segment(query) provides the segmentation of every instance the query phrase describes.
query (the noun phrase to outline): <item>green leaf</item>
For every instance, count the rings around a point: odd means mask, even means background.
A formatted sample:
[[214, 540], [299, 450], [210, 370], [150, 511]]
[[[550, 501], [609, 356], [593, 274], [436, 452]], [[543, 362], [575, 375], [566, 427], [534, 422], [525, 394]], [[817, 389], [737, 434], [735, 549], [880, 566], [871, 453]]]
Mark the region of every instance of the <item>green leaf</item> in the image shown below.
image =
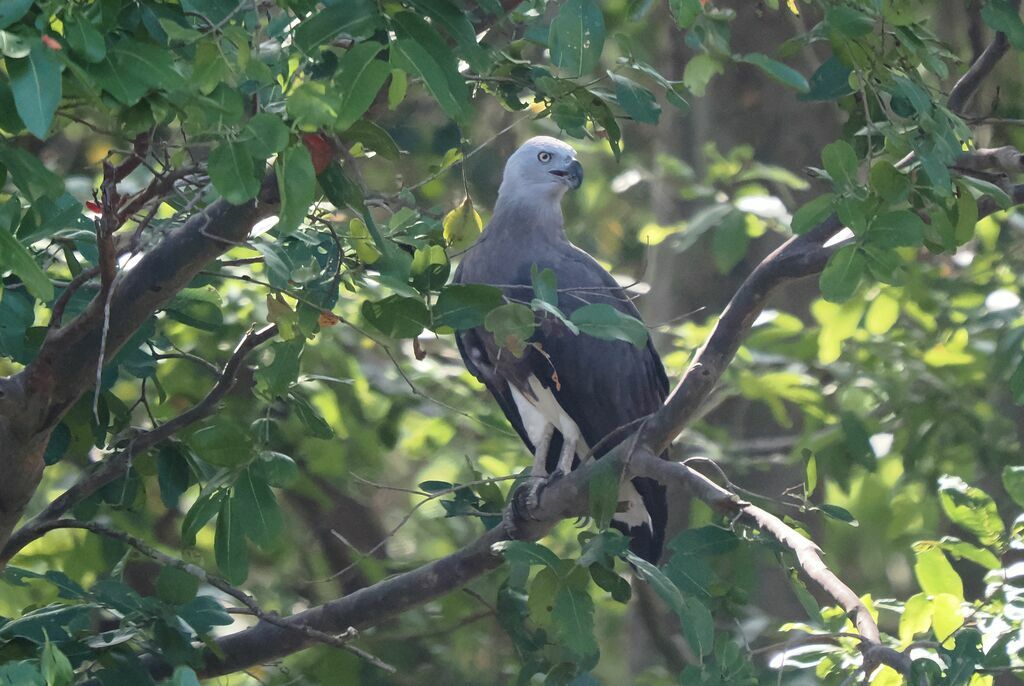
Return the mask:
[[275, 228], [279, 236], [287, 236], [294, 232], [304, 221], [307, 213], [314, 200], [316, 189], [316, 176], [309, 150], [301, 143], [288, 147], [274, 164], [277, 175], [277, 179], [281, 200], [278, 223]]
[[999, 559], [989, 550], [949, 536], [945, 536], [938, 542], [941, 548], [956, 559], [965, 559], [975, 563], [989, 570], [995, 570], [1001, 566]]
[[384, 128], [366, 119], [361, 119], [347, 129], [345, 133], [345, 139], [360, 142], [366, 147], [378, 153], [386, 159], [395, 162], [400, 160], [401, 153], [395, 141]]
[[235, 483], [232, 497], [235, 501], [234, 507], [246, 535], [262, 549], [270, 549], [278, 539], [284, 527], [283, 519], [275, 496], [269, 485], [250, 468], [243, 471]]
[[164, 307], [168, 317], [192, 327], [213, 332], [218, 331], [223, 324], [223, 303], [218, 291], [211, 286], [206, 286], [202, 288], [184, 289], [176, 294], [172, 300]]
[[199, 634], [205, 634], [214, 626], [224, 626], [232, 624], [234, 620], [214, 598], [208, 595], [199, 595], [178, 610], [178, 616]]
[[981, 16], [984, 22], [993, 30], [1005, 33], [1010, 44], [1017, 50], [1024, 50], [1024, 27], [1018, 10], [1015, 4], [1009, 0], [988, 0], [981, 11]]
[[191, 483], [191, 471], [184, 447], [178, 442], [164, 442], [157, 451], [157, 474], [161, 500], [168, 509], [174, 509], [178, 506], [181, 496]]
[[934, 596], [943, 593], [949, 593], [960, 599], [964, 598], [962, 581], [950, 564], [943, 551], [935, 546], [916, 552], [916, 561], [914, 567], [914, 572], [920, 586], [924, 592]]
[[837, 505], [825, 503], [818, 507], [822, 512], [831, 518], [854, 526], [858, 526], [858, 521], [849, 511], [842, 507]]
[[946, 475], [939, 479], [939, 499], [943, 509], [950, 521], [976, 535], [983, 545], [994, 546], [999, 545], [1005, 534], [1005, 528], [994, 500], [979, 488], [970, 486], [958, 477]]
[[873, 32], [875, 20], [855, 8], [847, 5], [834, 5], [827, 8], [826, 15], [826, 21], [830, 27], [846, 38], [857, 38]]
[[74, 671], [69, 660], [61, 650], [53, 643], [47, 640], [40, 657], [41, 670], [47, 686], [69, 686], [74, 679]]
[[892, 163], [885, 160], [880, 160], [873, 165], [870, 171], [869, 180], [871, 188], [881, 197], [891, 203], [899, 202], [905, 199], [911, 187], [911, 182], [909, 178], [898, 170]]
[[898, 635], [902, 646], [909, 645], [917, 635], [928, 631], [931, 626], [931, 602], [926, 594], [918, 593], [908, 599], [904, 606], [899, 622]]
[[921, 245], [924, 239], [925, 223], [916, 213], [908, 210], [900, 210], [879, 215], [872, 221], [867, 234], [867, 242], [882, 248], [912, 247]]
[[160, 570], [156, 580], [156, 594], [162, 600], [173, 605], [183, 605], [194, 598], [198, 590], [200, 581], [196, 576], [176, 567], [166, 566]]
[[810, 87], [806, 78], [796, 70], [761, 53], [749, 53], [738, 60], [756, 66], [772, 78], [779, 82], [796, 90], [801, 93], [807, 93]]
[[559, 640], [568, 650], [581, 659], [598, 654], [598, 647], [594, 632], [594, 608], [592, 599], [586, 591], [567, 585], [562, 585], [556, 594], [552, 612], [552, 618]]
[[826, 300], [839, 303], [844, 302], [854, 295], [860, 283], [865, 267], [865, 260], [858, 246], [850, 245], [842, 248], [831, 256], [820, 278], [820, 286], [822, 295]]
[[265, 160], [274, 154], [284, 150], [288, 142], [289, 130], [279, 115], [264, 112], [254, 115], [247, 123], [244, 130], [247, 135], [245, 142], [251, 157]]
[[591, 577], [598, 586], [609, 593], [616, 602], [627, 603], [631, 596], [631, 588], [628, 581], [617, 574], [614, 570], [599, 564], [594, 564], [589, 567]]
[[969, 176], [962, 176], [957, 181], [979, 192], [980, 194], [989, 196], [993, 198], [1001, 208], [1005, 209], [1011, 207], [1015, 204], [1008, 194], [1001, 188], [995, 184], [988, 181]]
[[450, 285], [441, 290], [433, 309], [432, 316], [435, 327], [449, 327], [458, 331], [482, 326], [488, 313], [503, 303], [502, 290], [490, 286], [470, 284], [472, 285]]
[[837, 189], [843, 189], [853, 187], [857, 185], [858, 158], [852, 146], [843, 139], [829, 144], [822, 150], [822, 159], [825, 169], [832, 179]]
[[1008, 466], [1003, 469], [1002, 476], [1003, 484], [1007, 492], [1016, 504], [1021, 507], [1024, 507], [1024, 466]]
[[275, 343], [270, 347], [274, 357], [269, 364], [261, 363], [254, 374], [257, 393], [271, 400], [286, 394], [297, 379], [300, 371], [300, 357], [304, 348], [304, 340], [301, 335], [283, 342]]
[[701, 53], [691, 58], [684, 67], [683, 81], [687, 89], [697, 97], [703, 97], [708, 84], [715, 74], [724, 73], [724, 67], [718, 59], [706, 53]]
[[374, 0], [344, 0], [346, 1], [328, 5], [325, 9], [315, 12], [296, 27], [293, 33], [294, 44], [303, 52], [309, 54], [321, 45], [330, 41], [339, 36], [349, 36], [353, 38], [365, 38], [372, 34], [379, 23], [378, 5]]
[[685, 603], [683, 595], [675, 584], [656, 566], [631, 552], [626, 551], [625, 557], [634, 567], [641, 576], [653, 589], [657, 594], [668, 606], [674, 612], [681, 618], [685, 609]]
[[537, 299], [557, 307], [559, 301], [557, 287], [557, 279], [554, 271], [548, 267], [540, 271], [535, 263], [531, 268], [531, 282], [534, 294]]
[[362, 305], [361, 312], [364, 319], [376, 329], [385, 335], [392, 338], [413, 338], [419, 335], [430, 322], [430, 315], [422, 301], [417, 298], [408, 297], [397, 295], [393, 295], [375, 302], [367, 300]]
[[196, 536], [203, 527], [219, 510], [221, 502], [227, 495], [226, 491], [219, 489], [202, 493], [186, 514], [181, 524], [182, 538], [182, 545], [187, 547], [196, 545]]
[[405, 98], [408, 86], [408, 78], [406, 72], [400, 69], [391, 69], [391, 79], [388, 90], [388, 104], [389, 110], [393, 110], [397, 108]]
[[791, 223], [791, 228], [794, 233], [800, 235], [809, 231], [829, 217], [835, 210], [836, 196], [832, 193], [826, 193], [817, 197], [800, 207], [793, 215]]
[[338, 103], [336, 98], [326, 93], [326, 89], [323, 83], [307, 81], [299, 85], [289, 96], [286, 103], [286, 111], [297, 126], [307, 131], [333, 125], [338, 115], [337, 111]]
[[508, 303], [493, 309], [485, 316], [484, 327], [493, 334], [498, 345], [509, 350], [517, 357], [522, 356], [528, 340], [534, 333], [535, 323], [533, 311], [528, 307], [519, 303]]
[[308, 430], [311, 437], [324, 440], [328, 440], [334, 438], [335, 434], [333, 429], [309, 401], [293, 392], [288, 395], [292, 402], [292, 406], [296, 411], [304, 427]]
[[172, 52], [160, 46], [122, 38], [106, 55], [99, 63], [89, 66], [88, 71], [96, 80], [102, 88], [123, 104], [134, 105], [148, 92], [152, 90], [173, 91], [186, 86], [186, 80], [176, 70]]
[[687, 28], [691, 27], [698, 17], [703, 14], [703, 5], [700, 0], [669, 0], [669, 6], [670, 10], [680, 28]]
[[459, 75], [441, 64], [421, 44], [410, 38], [401, 38], [390, 44], [390, 59], [393, 67], [421, 77], [427, 89], [445, 112], [459, 123], [466, 120], [470, 113], [469, 99], [464, 83]]
[[245, 144], [237, 142], [224, 141], [211, 151], [208, 161], [208, 173], [215, 188], [228, 203], [240, 205], [254, 198], [259, 190], [260, 182], [256, 176], [253, 160]]
[[684, 635], [692, 650], [699, 655], [703, 656], [711, 654], [714, 649], [714, 622], [712, 614], [706, 605], [695, 597], [687, 595], [683, 599], [683, 605], [679, 615]]
[[581, 76], [594, 70], [599, 63], [605, 39], [605, 30], [604, 19], [600, 6], [593, 0], [569, 0], [561, 5], [558, 16], [552, 21], [549, 32], [548, 43], [552, 63], [574, 76]]
[[248, 575], [248, 553], [245, 540], [245, 525], [238, 510], [237, 501], [233, 496], [223, 499], [218, 513], [214, 549], [217, 566], [223, 576], [231, 583], [236, 585], [244, 582]]
[[232, 467], [244, 464], [250, 460], [252, 456], [248, 434], [235, 424], [228, 422], [221, 421], [196, 430], [187, 440], [188, 444], [203, 461], [220, 467]]
[[31, 295], [43, 302], [50, 302], [54, 296], [53, 286], [46, 274], [36, 262], [31, 253], [8, 231], [7, 227], [0, 226], [0, 270], [10, 270], [20, 278]]
[[835, 100], [854, 92], [849, 83], [849, 77], [852, 70], [835, 56], [831, 56], [814, 72], [808, 81], [809, 90], [797, 96], [800, 101], [824, 101]]
[[620, 480], [622, 475], [622, 465], [616, 460], [598, 460], [588, 483], [589, 514], [593, 517], [596, 527], [600, 530], [608, 528], [618, 506]]
[[54, 55], [52, 50], [40, 43], [36, 43], [31, 47], [28, 57], [20, 59], [8, 59], [6, 63], [12, 92], [18, 114], [29, 131], [41, 140], [46, 138], [58, 105], [61, 99], [61, 64]]
[[449, 248], [454, 251], [459, 252], [466, 250], [473, 244], [482, 232], [483, 228], [482, 218], [476, 210], [469, 196], [466, 197], [461, 204], [446, 214], [443, 220], [443, 232], [444, 238]]
[[299, 479], [299, 471], [296, 462], [290, 457], [282, 453], [266, 450], [260, 452], [258, 459], [253, 462], [250, 467], [255, 475], [264, 480], [271, 486], [283, 488], [293, 485]]
[[82, 56], [87, 62], [94, 63], [100, 62], [106, 56], [106, 44], [103, 36], [86, 17], [76, 13], [65, 20], [65, 37], [72, 50]]
[[502, 541], [491, 546], [493, 551], [502, 554], [505, 559], [511, 562], [516, 562], [532, 566], [545, 566], [558, 573], [561, 568], [561, 560], [548, 548], [538, 543], [526, 541], [512, 540], [514, 541]]
[[338, 73], [335, 78], [335, 83], [338, 88], [341, 104], [338, 110], [338, 118], [335, 124], [337, 130], [344, 131], [354, 124], [369, 108], [390, 73], [388, 63], [375, 58], [384, 46], [377, 42], [367, 41], [358, 44], [349, 49], [341, 59]]
[[41, 197], [47, 197], [52, 200], [57, 198], [65, 192], [65, 188], [63, 179], [49, 170], [33, 155], [26, 150], [9, 146], [0, 139], [0, 165], [6, 168], [9, 173], [11, 182], [31, 200], [35, 200]]
[[414, 287], [425, 294], [442, 288], [447, 280], [450, 273], [451, 265], [443, 248], [438, 245], [431, 245], [416, 249], [411, 266], [411, 281]]
[[627, 77], [609, 71], [608, 73], [614, 83], [616, 98], [620, 106], [633, 120], [645, 123], [656, 124], [660, 118], [661, 109], [652, 93]]
[[746, 254], [750, 239], [747, 229], [746, 214], [736, 211], [728, 214], [715, 228], [712, 235], [712, 254], [715, 265], [720, 274], [727, 274], [742, 261]]
[[477, 42], [476, 37], [477, 32], [465, 11], [457, 7], [448, 0], [412, 0], [412, 4], [422, 13], [431, 18], [433, 26], [439, 26], [456, 41], [467, 62], [479, 73], [485, 72], [490, 65], [487, 53]]
[[570, 321], [578, 327], [582, 333], [605, 340], [620, 340], [630, 343], [639, 349], [647, 345], [648, 335], [646, 327], [642, 321], [621, 312], [609, 304], [598, 303], [586, 305], [575, 310], [570, 316]]
[[33, 4], [33, 0], [6, 0], [0, 4], [0, 29], [6, 28], [23, 17], [28, 11]]

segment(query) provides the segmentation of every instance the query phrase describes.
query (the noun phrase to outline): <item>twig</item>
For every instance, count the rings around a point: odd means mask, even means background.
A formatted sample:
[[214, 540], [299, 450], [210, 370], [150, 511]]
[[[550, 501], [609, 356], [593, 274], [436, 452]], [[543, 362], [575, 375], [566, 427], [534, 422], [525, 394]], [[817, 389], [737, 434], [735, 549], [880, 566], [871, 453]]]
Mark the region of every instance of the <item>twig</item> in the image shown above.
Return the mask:
[[78, 481], [50, 503], [38, 514], [13, 533], [0, 553], [0, 567], [7, 562], [24, 547], [44, 533], [49, 523], [60, 518], [76, 504], [102, 487], [120, 477], [127, 469], [135, 455], [143, 452], [188, 426], [213, 414], [217, 404], [231, 388], [244, 359], [251, 351], [277, 334], [277, 325], [269, 325], [257, 331], [252, 329], [242, 338], [221, 372], [216, 383], [202, 400], [185, 412], [159, 426], [135, 436], [126, 447], [101, 462], [96, 470], [80, 477]]
[[141, 540], [127, 533], [96, 522], [67, 519], [48, 521], [40, 530], [40, 535], [56, 529], [82, 529], [125, 543], [139, 552], [163, 565], [179, 569], [210, 585], [242, 603], [251, 613], [260, 619], [276, 626], [300, 633], [319, 642], [348, 651], [390, 673], [396, 673], [397, 669], [373, 655], [347, 643], [359, 634], [353, 626], [336, 635], [326, 633], [300, 623], [290, 623], [280, 618], [276, 613], [264, 611], [252, 596], [230, 584], [222, 578], [209, 574], [202, 567], [170, 556], [150, 546]]

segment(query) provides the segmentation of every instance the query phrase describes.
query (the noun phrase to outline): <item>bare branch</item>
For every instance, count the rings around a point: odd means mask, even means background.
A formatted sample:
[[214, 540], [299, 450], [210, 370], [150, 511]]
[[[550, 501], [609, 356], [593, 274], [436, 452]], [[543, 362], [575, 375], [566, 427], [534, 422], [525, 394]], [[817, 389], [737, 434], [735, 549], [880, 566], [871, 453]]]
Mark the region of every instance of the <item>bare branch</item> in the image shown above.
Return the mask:
[[993, 40], [966, 72], [956, 83], [950, 93], [947, 104], [950, 110], [958, 114], [963, 114], [964, 107], [993, 69], [998, 61], [1004, 56], [1008, 49], [1009, 45], [1006, 35], [1001, 32], [997, 32]]
[[982, 148], [961, 153], [958, 157], [955, 165], [957, 169], [976, 172], [994, 170], [1008, 174], [1018, 174], [1024, 172], [1024, 155], [1016, 148], [1012, 146], [1004, 146], [997, 148]]

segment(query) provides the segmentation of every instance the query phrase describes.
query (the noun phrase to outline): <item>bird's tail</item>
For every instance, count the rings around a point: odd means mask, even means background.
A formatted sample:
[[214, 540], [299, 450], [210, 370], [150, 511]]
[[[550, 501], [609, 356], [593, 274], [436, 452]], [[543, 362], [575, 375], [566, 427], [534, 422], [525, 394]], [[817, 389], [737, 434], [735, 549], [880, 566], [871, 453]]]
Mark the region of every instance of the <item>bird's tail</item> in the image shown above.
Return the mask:
[[632, 479], [630, 484], [624, 484], [619, 496], [627, 505], [626, 511], [614, 515], [611, 525], [630, 538], [629, 548], [634, 554], [651, 563], [656, 565], [661, 556], [664, 542], [667, 514], [667, 500], [665, 487], [652, 479], [640, 477]]

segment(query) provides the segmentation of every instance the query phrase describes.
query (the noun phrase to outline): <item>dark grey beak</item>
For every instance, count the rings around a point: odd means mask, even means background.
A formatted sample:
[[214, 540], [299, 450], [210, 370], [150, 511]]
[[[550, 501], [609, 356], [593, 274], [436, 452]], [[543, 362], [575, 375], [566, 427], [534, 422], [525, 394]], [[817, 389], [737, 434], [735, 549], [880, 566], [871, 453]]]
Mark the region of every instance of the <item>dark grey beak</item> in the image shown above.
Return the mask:
[[567, 168], [563, 170], [552, 170], [550, 173], [566, 180], [569, 184], [570, 188], [574, 190], [579, 188], [583, 181], [583, 170], [582, 166], [577, 160], [573, 160]]

